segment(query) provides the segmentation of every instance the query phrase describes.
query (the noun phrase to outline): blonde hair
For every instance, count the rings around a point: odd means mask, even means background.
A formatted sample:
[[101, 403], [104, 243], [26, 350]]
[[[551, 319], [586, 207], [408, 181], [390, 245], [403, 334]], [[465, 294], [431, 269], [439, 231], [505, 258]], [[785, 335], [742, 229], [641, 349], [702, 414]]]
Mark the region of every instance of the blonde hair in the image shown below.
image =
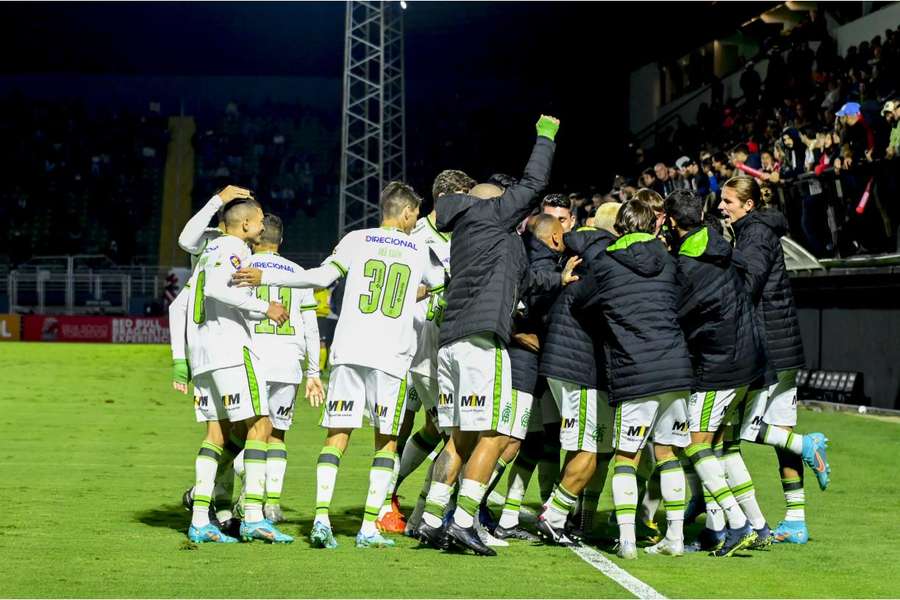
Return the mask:
[[595, 228], [605, 230], [611, 233], [616, 234], [614, 227], [619, 210], [623, 204], [616, 202], [608, 202], [599, 206], [596, 211], [593, 220], [593, 225]]
[[723, 189], [733, 189], [742, 205], [752, 200], [755, 208], [762, 206], [762, 198], [760, 186], [754, 178], [744, 175], [739, 175], [731, 178], [723, 184]]

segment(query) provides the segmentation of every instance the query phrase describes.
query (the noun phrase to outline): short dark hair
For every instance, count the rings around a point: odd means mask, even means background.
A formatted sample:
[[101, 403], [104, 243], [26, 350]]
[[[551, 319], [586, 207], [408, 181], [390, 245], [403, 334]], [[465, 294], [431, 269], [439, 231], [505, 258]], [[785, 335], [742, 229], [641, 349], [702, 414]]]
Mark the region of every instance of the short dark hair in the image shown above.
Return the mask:
[[444, 170], [437, 175], [433, 183], [432, 190], [432, 197], [435, 201], [439, 196], [461, 192], [468, 192], [476, 183], [472, 178], [462, 171], [458, 170]]
[[732, 153], [738, 153], [745, 154], [749, 156], [750, 152], [749, 147], [745, 144], [742, 143], [737, 145], [732, 149]]
[[633, 198], [621, 206], [616, 217], [614, 228], [621, 235], [638, 232], [648, 233], [652, 234], [655, 230], [656, 220], [656, 214], [652, 208], [645, 202], [637, 198]]
[[418, 208], [421, 203], [421, 198], [410, 185], [398, 181], [394, 181], [387, 184], [382, 192], [380, 201], [383, 218], [391, 218], [399, 216], [404, 208]]
[[665, 198], [665, 207], [666, 213], [675, 223], [678, 228], [685, 230], [690, 230], [700, 226], [703, 221], [704, 200], [691, 191], [685, 190], [675, 190]]
[[261, 209], [261, 205], [257, 201], [252, 198], [236, 198], [224, 206], [221, 213], [220, 221], [229, 224], [233, 224], [237, 221], [245, 218], [246, 209], [251, 208]]
[[541, 203], [542, 208], [547, 206], [564, 208], [569, 210], [571, 212], [573, 209], [574, 200], [563, 194], [548, 194], [543, 199]]
[[652, 167], [648, 167], [641, 172], [641, 175], [646, 175], [651, 177], [656, 180], [656, 176], [655, 169]]
[[276, 215], [270, 213], [266, 213], [263, 219], [264, 231], [260, 238], [260, 242], [280, 246], [283, 238], [283, 223], [281, 218]]

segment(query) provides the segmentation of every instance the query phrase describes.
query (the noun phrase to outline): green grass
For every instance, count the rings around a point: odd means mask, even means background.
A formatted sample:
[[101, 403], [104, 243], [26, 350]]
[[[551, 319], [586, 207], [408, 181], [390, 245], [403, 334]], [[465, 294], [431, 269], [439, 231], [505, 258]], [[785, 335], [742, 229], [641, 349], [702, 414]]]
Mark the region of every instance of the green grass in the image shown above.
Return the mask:
[[[359, 431], [343, 461], [333, 507], [340, 548], [335, 551], [312, 550], [303, 536], [292, 546], [238, 545], [189, 547], [184, 538], [189, 516], [180, 506], [180, 495], [193, 481], [193, 461], [203, 430], [194, 420], [191, 400], [170, 391], [168, 347], [9, 343], [0, 345], [5, 377], [0, 424], [0, 474], [4, 499], [0, 530], [0, 597], [621, 597], [629, 594], [566, 549], [517, 544], [489, 559], [438, 553], [401, 538], [394, 550], [356, 550], [351, 543], [362, 514], [372, 437], [370, 430]], [[900, 591], [897, 467], [899, 423], [854, 415], [801, 412], [802, 430], [823, 430], [831, 437], [834, 484], [824, 494], [807, 478], [808, 522], [813, 540], [805, 547], [782, 547], [724, 561], [695, 555], [677, 559], [644, 556], [628, 564], [612, 559], [668, 597], [891, 597]], [[288, 438], [290, 459], [284, 495], [288, 518], [284, 531], [301, 536], [309, 531], [314, 500], [314, 463], [323, 437], [312, 408], [300, 408]], [[745, 452], [763, 508], [774, 525], [784, 509], [773, 453], [767, 448], [748, 448]], [[403, 487], [407, 505], [415, 500], [423, 474], [420, 469]], [[527, 501], [539, 501], [532, 485]]]

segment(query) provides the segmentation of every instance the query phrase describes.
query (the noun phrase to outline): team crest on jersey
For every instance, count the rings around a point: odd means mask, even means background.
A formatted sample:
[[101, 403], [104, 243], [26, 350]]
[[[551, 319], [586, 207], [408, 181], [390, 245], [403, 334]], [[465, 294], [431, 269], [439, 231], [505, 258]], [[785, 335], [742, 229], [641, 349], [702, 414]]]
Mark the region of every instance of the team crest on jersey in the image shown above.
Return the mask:
[[235, 255], [231, 255], [230, 257], [230, 261], [233, 267], [238, 270], [241, 268], [241, 261], [239, 257]]

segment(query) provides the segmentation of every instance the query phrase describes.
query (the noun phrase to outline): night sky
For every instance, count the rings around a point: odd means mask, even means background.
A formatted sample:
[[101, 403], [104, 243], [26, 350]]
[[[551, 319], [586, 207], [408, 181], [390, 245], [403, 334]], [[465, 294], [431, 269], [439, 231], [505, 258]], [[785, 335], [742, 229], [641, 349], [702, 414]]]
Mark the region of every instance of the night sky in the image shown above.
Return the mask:
[[[721, 33], [726, 33], [766, 6], [759, 3], [623, 3], [511, 2], [433, 3], [410, 0], [405, 22], [408, 152], [422, 152], [430, 144], [445, 143], [446, 130], [430, 126], [445, 119], [460, 136], [455, 165], [433, 165], [433, 169], [456, 167], [471, 169], [477, 177], [495, 171], [519, 172], [524, 165], [534, 118], [542, 111], [557, 114], [563, 121], [554, 181], [567, 187], [606, 186], [614, 172], [626, 133], [629, 71], [656, 58], [681, 54]], [[0, 41], [0, 74], [48, 73], [154, 75], [237, 75], [341, 78], [343, 60], [344, 2], [278, 3], [2, 3], [0, 17], [6, 26]], [[493, 164], [472, 166], [466, 145], [477, 145]], [[335, 114], [340, 114], [340, 99], [335, 100]]]

